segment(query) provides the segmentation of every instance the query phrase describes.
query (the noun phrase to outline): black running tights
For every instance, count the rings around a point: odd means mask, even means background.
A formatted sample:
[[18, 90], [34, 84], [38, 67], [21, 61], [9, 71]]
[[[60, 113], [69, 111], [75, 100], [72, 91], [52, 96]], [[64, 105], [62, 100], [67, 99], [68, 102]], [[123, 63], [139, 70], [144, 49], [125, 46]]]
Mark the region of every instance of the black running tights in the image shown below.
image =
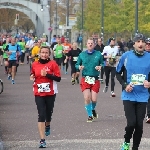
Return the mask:
[[53, 113], [54, 104], [56, 96], [56, 93], [55, 95], [47, 96], [35, 96], [35, 102], [37, 106], [38, 114], [38, 122], [51, 122], [52, 113]]
[[139, 147], [143, 132], [143, 121], [145, 117], [146, 109], [146, 107], [147, 103], [145, 102], [137, 102], [126, 100], [123, 101], [123, 102], [125, 114], [127, 121], [127, 126], [125, 128], [125, 132], [124, 139], [125, 137], [125, 142], [130, 143], [130, 140], [132, 137], [133, 134], [133, 148], [137, 149]]

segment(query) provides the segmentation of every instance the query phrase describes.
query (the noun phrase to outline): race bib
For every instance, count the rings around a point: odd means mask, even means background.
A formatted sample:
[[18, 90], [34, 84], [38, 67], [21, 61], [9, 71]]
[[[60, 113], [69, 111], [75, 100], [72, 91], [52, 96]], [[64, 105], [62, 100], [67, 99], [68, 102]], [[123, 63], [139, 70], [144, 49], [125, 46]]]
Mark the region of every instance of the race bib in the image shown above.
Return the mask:
[[78, 57], [73, 57], [73, 61], [77, 61]]
[[95, 78], [93, 77], [86, 76], [85, 78], [85, 82], [89, 84], [95, 84]]
[[58, 54], [62, 54], [62, 50], [58, 50]]
[[39, 93], [44, 92], [50, 92], [51, 91], [50, 88], [50, 83], [44, 83], [40, 84], [37, 84], [38, 88], [38, 91]]
[[140, 74], [132, 74], [131, 79], [131, 83], [134, 85], [143, 85], [144, 80], [146, 79], [146, 75]]
[[69, 46], [64, 46], [65, 50], [69, 50]]

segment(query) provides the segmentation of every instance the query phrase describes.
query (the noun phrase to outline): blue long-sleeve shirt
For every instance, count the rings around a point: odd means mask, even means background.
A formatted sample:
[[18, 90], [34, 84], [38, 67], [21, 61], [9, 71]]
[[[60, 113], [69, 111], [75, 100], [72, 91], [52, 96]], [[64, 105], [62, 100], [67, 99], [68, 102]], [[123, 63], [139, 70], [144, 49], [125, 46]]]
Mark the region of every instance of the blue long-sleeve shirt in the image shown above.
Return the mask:
[[[120, 60], [116, 68], [116, 74], [118, 81], [122, 84], [123, 88], [123, 89], [121, 97], [122, 100], [127, 100], [141, 102], [148, 102], [149, 94], [148, 89], [144, 87], [142, 77], [145, 76], [144, 80], [148, 80], [149, 82], [150, 66], [150, 53], [144, 52], [144, 55], [142, 56], [137, 56], [133, 51], [129, 51], [125, 53], [124, 53], [120, 59]], [[125, 89], [125, 85], [131, 84], [129, 83], [134, 83], [133, 90], [130, 92], [126, 92]], [[124, 74], [121, 76], [122, 72]]]

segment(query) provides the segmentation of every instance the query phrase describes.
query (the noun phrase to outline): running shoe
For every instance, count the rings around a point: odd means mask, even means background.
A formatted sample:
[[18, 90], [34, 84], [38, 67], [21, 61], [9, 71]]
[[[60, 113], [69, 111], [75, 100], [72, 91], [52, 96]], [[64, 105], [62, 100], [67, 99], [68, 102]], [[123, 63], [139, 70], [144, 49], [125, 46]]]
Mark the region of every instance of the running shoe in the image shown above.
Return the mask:
[[79, 83], [79, 77], [76, 77], [76, 81], [78, 85]]
[[99, 118], [98, 117], [98, 115], [95, 110], [92, 110], [93, 119]]
[[103, 91], [105, 94], [108, 90], [108, 86], [105, 86], [103, 90]]
[[12, 84], [15, 84], [15, 82], [16, 81], [12, 80]]
[[42, 139], [40, 142], [39, 148], [46, 148], [46, 144], [45, 140], [43, 141]]
[[65, 72], [65, 74], [68, 74], [68, 72]]
[[87, 120], [87, 122], [92, 122], [93, 121], [93, 117], [91, 116], [89, 116]]
[[75, 83], [75, 79], [71, 78], [73, 79], [71, 81], [73, 86]]
[[124, 142], [121, 147], [121, 150], [130, 150], [130, 143], [128, 143]]
[[104, 83], [103, 79], [100, 79], [100, 83], [103, 84]]
[[138, 148], [136, 148], [132, 147], [132, 150], [138, 150]]
[[147, 115], [146, 119], [146, 123], [150, 123], [150, 119]]
[[111, 91], [111, 95], [112, 97], [116, 97], [115, 93], [113, 92], [115, 91]]
[[50, 135], [50, 126], [46, 126], [45, 129], [45, 135], [48, 136]]
[[11, 80], [11, 75], [8, 75], [7, 79], [10, 80]]
[[64, 65], [62, 68], [63, 72], [65, 69]]

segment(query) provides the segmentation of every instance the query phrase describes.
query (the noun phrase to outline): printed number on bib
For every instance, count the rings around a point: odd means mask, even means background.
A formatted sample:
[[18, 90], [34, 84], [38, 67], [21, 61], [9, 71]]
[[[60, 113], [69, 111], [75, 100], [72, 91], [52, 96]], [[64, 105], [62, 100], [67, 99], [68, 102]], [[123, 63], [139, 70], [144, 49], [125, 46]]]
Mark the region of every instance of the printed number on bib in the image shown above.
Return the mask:
[[73, 57], [73, 61], [77, 61], [78, 57]]
[[95, 78], [93, 77], [86, 76], [85, 78], [85, 82], [89, 84], [95, 84]]
[[50, 92], [51, 91], [50, 88], [50, 83], [44, 83], [40, 84], [37, 84], [38, 88], [38, 91], [39, 93], [44, 92]]
[[131, 77], [131, 83], [135, 85], [143, 85], [143, 83], [146, 77], [146, 75], [140, 74], [133, 74]]
[[62, 54], [62, 50], [58, 50], [58, 54]]

